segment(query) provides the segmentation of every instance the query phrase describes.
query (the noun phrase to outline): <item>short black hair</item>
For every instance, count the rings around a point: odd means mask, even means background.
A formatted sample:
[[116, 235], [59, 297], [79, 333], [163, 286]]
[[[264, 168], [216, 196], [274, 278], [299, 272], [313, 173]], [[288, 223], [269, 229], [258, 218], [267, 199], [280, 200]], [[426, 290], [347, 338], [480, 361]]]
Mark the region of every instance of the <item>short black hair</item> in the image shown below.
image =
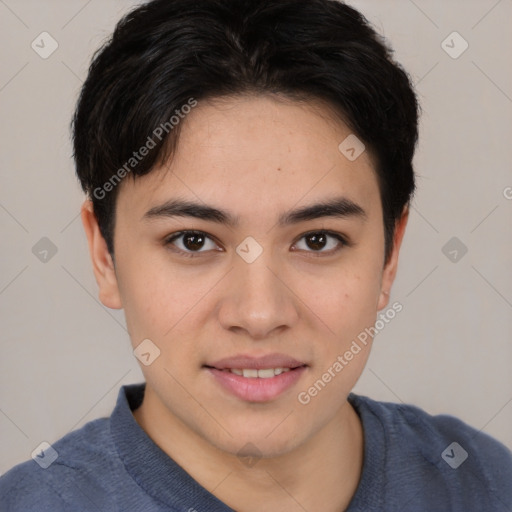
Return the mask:
[[[119, 21], [112, 36], [95, 55], [80, 94], [72, 124], [76, 171], [82, 187], [92, 201], [95, 215], [110, 253], [114, 257], [115, 206], [118, 191], [117, 182], [126, 175], [143, 176], [172, 156], [177, 146], [183, 115], [193, 102], [243, 94], [279, 95], [298, 101], [320, 100], [329, 105], [374, 156], [383, 208], [386, 261], [390, 253], [396, 222], [411, 199], [415, 186], [412, 161], [418, 136], [418, 102], [409, 76], [392, 57], [392, 50], [360, 12], [337, 0], [153, 0], [134, 9]], [[134, 159], [134, 152], [143, 147], [150, 148], [143, 158]]]

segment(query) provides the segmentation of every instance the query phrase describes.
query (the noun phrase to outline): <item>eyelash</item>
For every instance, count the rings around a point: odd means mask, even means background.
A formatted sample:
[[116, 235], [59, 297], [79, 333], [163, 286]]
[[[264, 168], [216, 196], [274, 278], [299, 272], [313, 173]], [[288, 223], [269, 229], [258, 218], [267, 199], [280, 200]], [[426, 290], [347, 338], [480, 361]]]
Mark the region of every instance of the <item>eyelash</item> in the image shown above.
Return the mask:
[[[338, 233], [327, 230], [319, 230], [315, 231], [310, 231], [302, 235], [295, 243], [310, 235], [319, 234], [327, 235], [336, 239], [341, 243], [337, 248], [326, 251], [315, 251], [311, 250], [306, 252], [311, 253], [311, 256], [316, 257], [321, 257], [324, 255], [331, 255], [350, 245], [346, 238]], [[201, 235], [210, 240], [216, 243], [214, 238], [208, 235], [206, 232], [194, 230], [185, 230], [173, 234], [165, 239], [164, 244], [165, 246], [169, 246], [173, 244], [173, 242], [186, 235], [192, 234], [197, 235]], [[184, 251], [181, 249], [175, 247], [172, 251], [179, 253], [184, 257], [193, 258], [200, 257], [202, 253], [206, 253], [210, 251]]]

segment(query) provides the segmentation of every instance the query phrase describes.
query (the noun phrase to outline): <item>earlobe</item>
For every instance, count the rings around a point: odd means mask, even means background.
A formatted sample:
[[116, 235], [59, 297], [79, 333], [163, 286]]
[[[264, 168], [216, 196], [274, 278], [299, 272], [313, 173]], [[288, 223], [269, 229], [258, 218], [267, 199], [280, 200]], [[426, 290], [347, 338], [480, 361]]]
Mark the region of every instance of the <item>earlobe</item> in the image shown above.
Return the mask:
[[101, 233], [93, 208], [92, 200], [87, 199], [83, 204], [81, 210], [81, 218], [88, 242], [90, 256], [94, 273], [99, 289], [99, 299], [105, 306], [114, 309], [122, 309], [122, 304], [114, 264], [106, 243]]
[[388, 305], [389, 301], [389, 296], [390, 296], [389, 292], [385, 290], [381, 290], [380, 294], [377, 308], [379, 311], [383, 309]]
[[403, 211], [400, 219], [396, 221], [395, 227], [392, 252], [384, 268], [382, 277], [381, 288], [377, 309], [380, 310], [384, 309], [389, 303], [389, 296], [392, 285], [396, 276], [399, 254], [409, 215], [409, 209], [407, 205]]

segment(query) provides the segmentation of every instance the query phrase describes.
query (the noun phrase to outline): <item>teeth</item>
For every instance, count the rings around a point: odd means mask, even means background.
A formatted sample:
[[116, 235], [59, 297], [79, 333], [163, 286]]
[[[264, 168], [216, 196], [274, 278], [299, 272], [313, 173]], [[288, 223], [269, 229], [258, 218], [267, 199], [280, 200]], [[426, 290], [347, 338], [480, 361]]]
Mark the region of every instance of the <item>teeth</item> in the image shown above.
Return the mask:
[[261, 369], [257, 371], [258, 377], [261, 378], [265, 379], [267, 378], [271, 378], [275, 376], [275, 372], [274, 369]]
[[227, 370], [232, 373], [247, 378], [271, 378], [286, 372], [290, 371], [290, 368], [270, 368], [268, 369], [233, 369]]

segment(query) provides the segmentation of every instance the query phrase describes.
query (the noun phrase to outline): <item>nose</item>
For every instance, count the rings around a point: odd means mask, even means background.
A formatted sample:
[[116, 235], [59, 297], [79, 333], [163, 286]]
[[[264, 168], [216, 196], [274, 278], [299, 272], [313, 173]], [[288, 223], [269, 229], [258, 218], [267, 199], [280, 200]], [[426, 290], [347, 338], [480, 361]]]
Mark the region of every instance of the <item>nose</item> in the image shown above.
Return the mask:
[[224, 328], [233, 332], [243, 333], [255, 340], [265, 339], [292, 327], [297, 323], [299, 317], [298, 310], [298, 300], [292, 292], [292, 287], [280, 273], [278, 265], [266, 256], [267, 251], [263, 251], [262, 255], [254, 262], [248, 263], [237, 256], [233, 269], [228, 275], [228, 279], [224, 282], [225, 292], [218, 313], [220, 323]]

